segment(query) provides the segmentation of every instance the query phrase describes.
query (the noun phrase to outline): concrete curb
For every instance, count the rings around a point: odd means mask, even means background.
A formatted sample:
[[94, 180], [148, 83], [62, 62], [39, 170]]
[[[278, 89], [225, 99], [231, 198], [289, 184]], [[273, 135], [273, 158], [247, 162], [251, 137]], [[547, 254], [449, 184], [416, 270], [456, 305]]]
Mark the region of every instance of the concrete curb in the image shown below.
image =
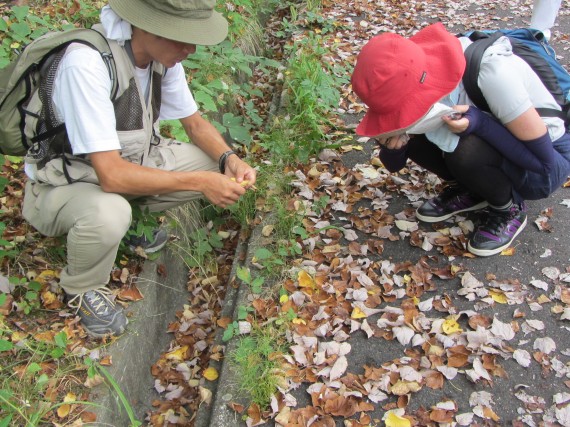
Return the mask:
[[[154, 380], [150, 368], [158, 359], [163, 351], [167, 349], [172, 337], [166, 333], [168, 324], [176, 319], [174, 313], [186, 303], [187, 268], [177, 255], [167, 248], [156, 261], [148, 261], [144, 263], [143, 272], [138, 279], [137, 286], [144, 296], [143, 300], [131, 304], [127, 311], [133, 316], [129, 318], [129, 325], [126, 333], [105, 349], [105, 354], [111, 355], [113, 364], [107, 369], [121, 388], [133, 410], [136, 418], [140, 421], [144, 420], [147, 412], [153, 409], [151, 405], [153, 400], [160, 397], [154, 389]], [[97, 415], [97, 425], [114, 426], [130, 426], [130, 419], [118, 395], [104, 384], [93, 389], [92, 396], [94, 403], [101, 406], [94, 411]], [[160, 264], [167, 266], [167, 277], [161, 277], [157, 272], [157, 268]]]

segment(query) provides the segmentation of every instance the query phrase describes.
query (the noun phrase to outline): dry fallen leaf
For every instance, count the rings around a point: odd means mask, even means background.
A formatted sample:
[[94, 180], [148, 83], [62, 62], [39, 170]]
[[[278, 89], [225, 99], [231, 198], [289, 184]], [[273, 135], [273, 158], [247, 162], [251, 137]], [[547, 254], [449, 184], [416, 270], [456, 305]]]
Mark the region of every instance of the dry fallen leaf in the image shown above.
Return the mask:
[[210, 381], [215, 381], [219, 376], [218, 371], [213, 367], [209, 367], [203, 371], [203, 377]]

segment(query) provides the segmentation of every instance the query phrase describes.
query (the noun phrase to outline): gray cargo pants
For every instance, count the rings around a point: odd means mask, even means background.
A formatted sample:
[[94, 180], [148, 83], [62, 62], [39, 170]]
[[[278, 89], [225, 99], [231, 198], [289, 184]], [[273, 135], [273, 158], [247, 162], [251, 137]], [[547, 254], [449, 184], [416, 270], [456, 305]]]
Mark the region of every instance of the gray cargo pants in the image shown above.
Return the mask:
[[[66, 293], [77, 294], [97, 289], [108, 283], [120, 242], [129, 228], [131, 221], [131, 206], [127, 197], [117, 194], [104, 192], [98, 184], [79, 182], [58, 186], [33, 182], [29, 180], [26, 185], [23, 208], [23, 217], [41, 233], [47, 236], [67, 235], [67, 264], [60, 274], [60, 284]], [[218, 171], [218, 165], [201, 150], [192, 144], [182, 144], [164, 148], [174, 153], [175, 165], [168, 165], [168, 170], [185, 171], [207, 170]], [[184, 191], [136, 199], [135, 203], [154, 212], [165, 210], [203, 196], [200, 192]]]

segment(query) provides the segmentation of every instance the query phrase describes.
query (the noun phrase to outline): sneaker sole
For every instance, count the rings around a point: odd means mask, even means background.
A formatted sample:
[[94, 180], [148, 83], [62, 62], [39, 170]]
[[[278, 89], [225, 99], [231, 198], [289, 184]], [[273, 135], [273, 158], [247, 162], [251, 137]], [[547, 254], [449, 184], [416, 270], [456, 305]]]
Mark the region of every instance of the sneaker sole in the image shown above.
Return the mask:
[[168, 242], [168, 240], [163, 243], [157, 246], [145, 249], [144, 250], [145, 253], [149, 254], [157, 252], [164, 248]]
[[468, 208], [437, 217], [423, 216], [416, 210], [415, 214], [416, 218], [423, 222], [432, 223], [440, 222], [448, 219], [460, 213], [478, 210], [482, 209], [488, 206], [488, 201], [483, 201], [478, 204]]
[[[157, 252], [164, 248], [168, 242], [169, 241], [165, 241], [165, 242], [157, 246], [156, 246], [149, 248], [143, 249], [143, 252], [147, 254], [149, 254]], [[129, 246], [128, 247], [129, 251], [132, 253], [136, 253], [136, 251], [137, 247]]]
[[98, 332], [91, 330], [84, 325], [82, 323], [82, 326], [85, 331], [90, 337], [95, 338], [102, 338], [122, 335], [126, 330], [126, 328], [129, 322], [127, 318], [124, 326], [117, 332], [113, 332], [109, 331], [104, 333]]
[[526, 227], [527, 223], [527, 219], [525, 216], [525, 219], [517, 231], [509, 241], [509, 242], [502, 246], [496, 249], [488, 250], [472, 248], [470, 240], [467, 247], [469, 252], [475, 255], [483, 257], [490, 256], [497, 254], [509, 247], [514, 240], [522, 231]]

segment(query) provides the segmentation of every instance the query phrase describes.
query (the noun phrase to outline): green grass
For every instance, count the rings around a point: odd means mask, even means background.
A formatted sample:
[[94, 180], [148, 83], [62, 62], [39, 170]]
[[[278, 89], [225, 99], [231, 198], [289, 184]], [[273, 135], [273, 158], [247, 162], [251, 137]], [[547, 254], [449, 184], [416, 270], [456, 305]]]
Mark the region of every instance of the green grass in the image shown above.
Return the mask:
[[231, 354], [231, 363], [235, 366], [239, 383], [239, 388], [251, 398], [252, 402], [256, 403], [262, 408], [267, 407], [273, 395], [277, 392], [277, 388], [284, 380], [280, 362], [285, 346], [284, 330], [274, 325], [267, 325], [260, 328], [254, 328], [251, 335], [239, 339], [236, 349]]

